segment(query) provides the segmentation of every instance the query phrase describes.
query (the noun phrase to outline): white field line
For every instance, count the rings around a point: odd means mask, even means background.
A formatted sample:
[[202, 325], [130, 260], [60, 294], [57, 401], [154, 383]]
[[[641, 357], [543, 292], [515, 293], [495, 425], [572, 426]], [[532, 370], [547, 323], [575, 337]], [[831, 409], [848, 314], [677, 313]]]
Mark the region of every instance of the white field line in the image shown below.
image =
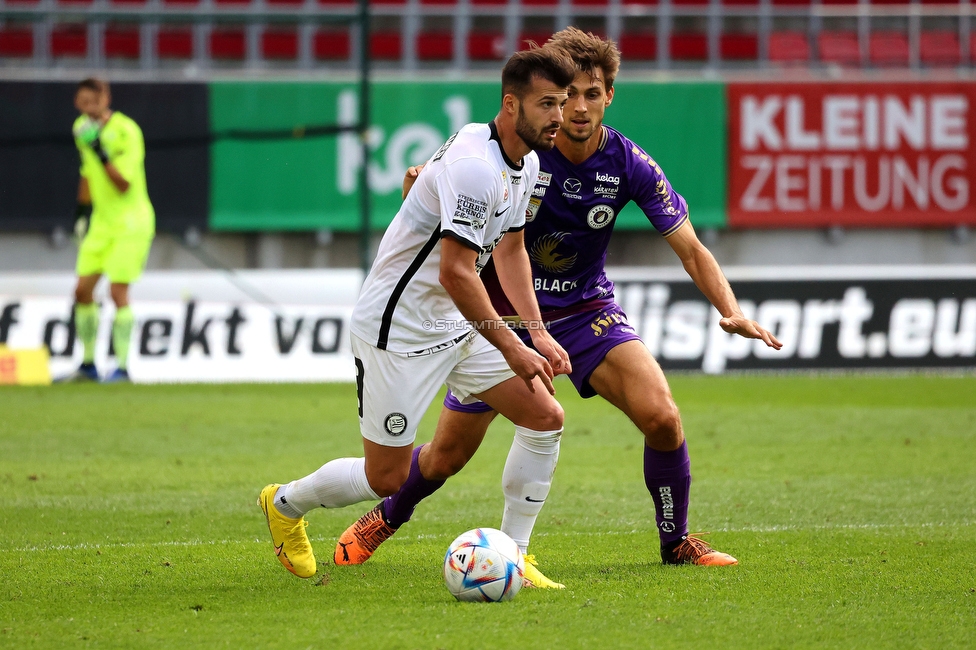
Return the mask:
[[[742, 532], [768, 533], [842, 530], [926, 529], [967, 527], [976, 525], [976, 521], [960, 521], [958, 522], [941, 522], [882, 524], [876, 523], [854, 524], [829, 524], [805, 526], [790, 525], [728, 527], [708, 527], [709, 532], [731, 533]], [[0, 553], [18, 553], [48, 551], [100, 550], [105, 549], [188, 547], [234, 545], [267, 544], [269, 540], [256, 538], [248, 540], [193, 540], [179, 541], [99, 543], [85, 543], [70, 545], [31, 546], [14, 548], [0, 549]], [[586, 537], [620, 536], [653, 533], [652, 529], [638, 530], [627, 530], [568, 532], [539, 532], [534, 537]], [[452, 534], [433, 535], [428, 533], [412, 537], [417, 540], [444, 539], [452, 538]], [[334, 541], [332, 537], [311, 537], [311, 541], [326, 542]]]

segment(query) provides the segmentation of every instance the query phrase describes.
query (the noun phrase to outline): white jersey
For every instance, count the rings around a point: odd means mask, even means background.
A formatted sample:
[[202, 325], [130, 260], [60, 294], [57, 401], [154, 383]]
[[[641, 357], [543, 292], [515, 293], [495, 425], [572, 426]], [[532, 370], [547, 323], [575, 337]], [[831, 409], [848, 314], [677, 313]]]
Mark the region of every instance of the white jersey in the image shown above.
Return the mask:
[[377, 255], [352, 314], [351, 327], [353, 334], [381, 349], [396, 352], [416, 352], [454, 340], [472, 329], [439, 281], [442, 236], [449, 236], [480, 253], [476, 265], [479, 274], [504, 233], [524, 228], [527, 205], [539, 171], [539, 157], [532, 151], [524, 157], [520, 168], [505, 157], [494, 123], [466, 125], [446, 142], [428, 161], [382, 239]]

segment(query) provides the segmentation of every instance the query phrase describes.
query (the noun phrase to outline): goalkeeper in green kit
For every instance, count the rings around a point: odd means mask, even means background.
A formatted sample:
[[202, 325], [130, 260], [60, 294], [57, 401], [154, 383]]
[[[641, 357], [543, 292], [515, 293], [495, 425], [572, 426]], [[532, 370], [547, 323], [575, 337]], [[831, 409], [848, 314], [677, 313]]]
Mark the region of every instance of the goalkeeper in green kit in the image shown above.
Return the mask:
[[110, 91], [107, 83], [97, 79], [85, 79], [78, 84], [74, 104], [81, 114], [74, 123], [73, 132], [81, 160], [75, 233], [81, 240], [76, 269], [78, 278], [75, 293], [75, 320], [76, 334], [84, 348], [83, 364], [64, 381], [97, 381], [99, 377], [94, 363], [96, 339], [99, 325], [99, 305], [94, 302], [93, 291], [102, 274], [109, 278], [111, 298], [117, 307], [111, 335], [118, 367], [104, 378], [106, 382], [128, 381], [128, 354], [134, 318], [129, 303], [128, 288], [144, 270], [155, 229], [155, 214], [148, 197], [144, 164], [145, 146], [141, 129], [130, 117], [110, 109]]

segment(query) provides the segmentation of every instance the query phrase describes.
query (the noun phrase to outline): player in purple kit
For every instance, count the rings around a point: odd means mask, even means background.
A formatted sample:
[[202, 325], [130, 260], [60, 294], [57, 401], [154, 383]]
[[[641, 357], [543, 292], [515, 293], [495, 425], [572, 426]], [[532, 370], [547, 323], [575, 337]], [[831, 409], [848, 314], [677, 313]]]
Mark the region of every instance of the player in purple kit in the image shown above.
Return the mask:
[[[730, 565], [738, 560], [689, 535], [687, 517], [691, 479], [690, 462], [679, 413], [662, 370], [614, 300], [613, 285], [603, 272], [615, 215], [630, 201], [634, 201], [674, 250], [691, 278], [722, 316], [720, 326], [727, 332], [761, 340], [776, 350], [782, 346], [771, 333], [744, 316], [717, 261], [699, 241], [689, 220], [687, 202], [673, 189], [658, 164], [639, 147], [618, 132], [602, 124], [605, 109], [612, 102], [620, 55], [614, 43], [570, 27], [554, 35], [546, 46], [567, 50], [578, 66], [554, 149], [540, 153], [541, 171], [526, 216], [525, 243], [531, 262], [537, 298], [550, 334], [568, 351], [574, 368], [570, 378], [582, 397], [599, 395], [624, 412], [645, 436], [643, 459], [645, 482], [654, 504], [662, 561], [666, 564]], [[415, 451], [407, 483], [346, 530], [339, 542], [357, 549], [350, 561], [342, 561], [337, 551], [336, 563], [353, 564], [366, 561], [378, 545], [410, 518], [416, 505], [461, 469], [476, 451], [496, 413], [483, 403], [462, 405], [449, 392], [433, 440]], [[526, 551], [534, 523], [548, 494], [558, 454], [558, 441], [521, 440], [517, 435], [502, 476], [506, 504], [501, 527]], [[481, 275], [500, 314], [514, 314], [489, 267]], [[562, 588], [539, 572], [532, 558], [527, 564], [527, 580], [537, 587]]]

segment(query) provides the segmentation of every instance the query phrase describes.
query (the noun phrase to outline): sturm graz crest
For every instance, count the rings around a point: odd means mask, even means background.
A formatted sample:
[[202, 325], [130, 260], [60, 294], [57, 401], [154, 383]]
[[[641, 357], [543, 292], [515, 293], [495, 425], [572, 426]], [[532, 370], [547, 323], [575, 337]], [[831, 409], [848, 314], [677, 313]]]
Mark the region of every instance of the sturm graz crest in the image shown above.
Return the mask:
[[386, 416], [384, 423], [385, 430], [392, 436], [399, 436], [407, 429], [407, 417], [401, 413], [394, 412]]

